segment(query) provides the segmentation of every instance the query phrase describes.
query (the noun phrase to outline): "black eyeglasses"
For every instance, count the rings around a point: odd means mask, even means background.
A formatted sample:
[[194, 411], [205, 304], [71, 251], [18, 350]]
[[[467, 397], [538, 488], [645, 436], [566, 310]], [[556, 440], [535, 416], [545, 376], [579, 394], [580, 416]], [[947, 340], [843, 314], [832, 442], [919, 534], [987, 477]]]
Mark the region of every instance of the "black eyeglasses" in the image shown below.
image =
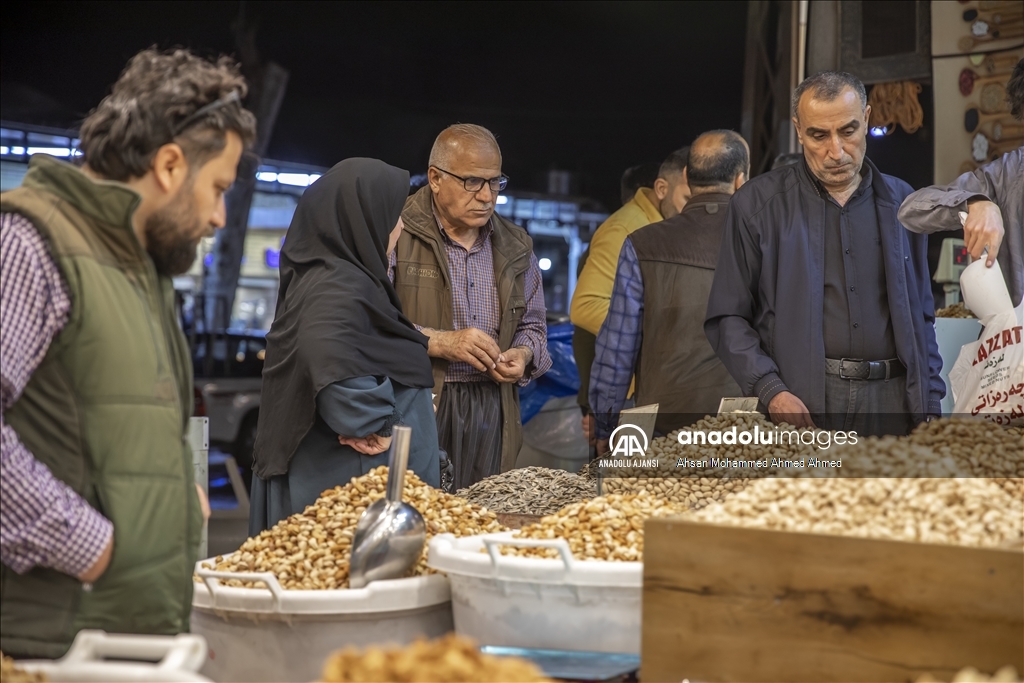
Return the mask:
[[506, 188], [509, 178], [503, 174], [495, 178], [487, 179], [476, 177], [462, 177], [439, 167], [433, 166], [438, 170], [463, 182], [464, 187], [468, 192], [475, 193], [480, 191], [486, 182], [492, 192], [500, 192]]

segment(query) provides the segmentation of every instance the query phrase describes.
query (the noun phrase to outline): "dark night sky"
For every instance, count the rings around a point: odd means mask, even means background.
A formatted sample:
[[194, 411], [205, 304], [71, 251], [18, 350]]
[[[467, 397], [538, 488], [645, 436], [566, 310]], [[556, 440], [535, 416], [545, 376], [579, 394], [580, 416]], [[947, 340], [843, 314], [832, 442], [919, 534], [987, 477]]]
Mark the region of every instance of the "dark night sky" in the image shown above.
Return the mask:
[[[618, 179], [624, 167], [659, 160], [706, 129], [739, 127], [745, 26], [745, 4], [726, 2], [632, 2], [341, 3], [281, 2], [248, 3], [247, 11], [259, 18], [257, 42], [262, 58], [276, 61], [291, 72], [290, 84], [270, 145], [270, 158], [328, 166], [348, 156], [374, 156], [418, 173], [424, 171], [430, 146], [439, 129], [458, 121], [483, 124], [497, 134], [514, 188], [543, 190], [540, 177], [547, 168], [567, 169], [579, 173], [582, 192], [617, 208]], [[6, 8], [1, 41], [2, 117], [41, 124], [71, 125], [101, 99], [129, 57], [146, 45], [187, 46], [207, 54], [235, 51], [230, 25], [240, 6], [237, 2], [60, 3], [32, 2]]]

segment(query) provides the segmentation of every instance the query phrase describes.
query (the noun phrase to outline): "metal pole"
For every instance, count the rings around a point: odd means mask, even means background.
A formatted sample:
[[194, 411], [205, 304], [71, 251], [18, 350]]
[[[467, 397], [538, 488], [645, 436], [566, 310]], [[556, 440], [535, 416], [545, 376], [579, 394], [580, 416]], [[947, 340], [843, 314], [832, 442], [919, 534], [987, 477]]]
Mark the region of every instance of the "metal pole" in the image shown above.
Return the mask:
[[[199, 484], [208, 498], [209, 494], [209, 470], [208, 466], [209, 444], [209, 417], [191, 417], [189, 421], [189, 428], [188, 439], [192, 452], [195, 482]], [[208, 522], [204, 522], [199, 548], [199, 559], [206, 559], [208, 550]]]

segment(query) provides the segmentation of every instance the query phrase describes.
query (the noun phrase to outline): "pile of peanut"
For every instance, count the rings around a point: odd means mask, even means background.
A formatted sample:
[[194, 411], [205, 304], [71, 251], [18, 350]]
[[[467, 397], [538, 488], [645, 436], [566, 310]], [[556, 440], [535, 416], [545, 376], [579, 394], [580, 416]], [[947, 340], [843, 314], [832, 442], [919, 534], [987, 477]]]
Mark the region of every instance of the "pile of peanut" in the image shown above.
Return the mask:
[[[647, 494], [621, 495], [614, 494], [567, 506], [555, 514], [543, 517], [539, 522], [524, 527], [514, 534], [514, 538], [547, 539], [564, 538], [567, 542], [576, 559], [610, 561], [642, 561], [644, 532], [643, 526], [645, 519], [679, 514], [686, 508]], [[502, 554], [546, 558], [558, 558], [557, 550], [548, 548], [519, 548], [504, 546]]]
[[1019, 548], [1024, 546], [1024, 497], [1018, 483], [1016, 495], [989, 479], [935, 478], [797, 479], [772, 478], [752, 481], [748, 487], [722, 502], [685, 514], [694, 521], [790, 531], [969, 546]]
[[538, 683], [549, 681], [534, 663], [517, 657], [499, 657], [481, 653], [473, 641], [457, 634], [449, 634], [433, 641], [419, 640], [405, 647], [369, 647], [362, 651], [349, 647], [332, 654], [324, 664], [323, 683]]
[[[282, 521], [256, 537], [247, 539], [238, 551], [227, 557], [218, 556], [213, 566], [204, 562], [202, 567], [231, 572], [272, 572], [284, 588], [314, 590], [347, 588], [350, 552], [356, 524], [364, 511], [373, 502], [384, 497], [387, 478], [387, 466], [380, 466], [361, 477], [353, 478], [349, 484], [324, 491], [314, 504]], [[402, 499], [423, 514], [427, 529], [427, 538], [443, 533], [465, 536], [505, 531], [491, 511], [426, 485], [411, 471], [406, 474]], [[409, 575], [420, 575], [432, 572], [426, 567], [426, 547]], [[263, 581], [229, 580], [224, 585], [238, 587], [264, 587]]]

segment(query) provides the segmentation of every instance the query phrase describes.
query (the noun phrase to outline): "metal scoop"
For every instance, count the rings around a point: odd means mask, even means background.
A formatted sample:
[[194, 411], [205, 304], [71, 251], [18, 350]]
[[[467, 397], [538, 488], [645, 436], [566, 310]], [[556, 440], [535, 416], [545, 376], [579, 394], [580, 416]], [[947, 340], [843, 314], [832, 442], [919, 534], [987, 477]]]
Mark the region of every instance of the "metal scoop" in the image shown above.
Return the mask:
[[349, 583], [352, 588], [361, 588], [373, 581], [400, 578], [417, 562], [425, 543], [426, 529], [424, 519], [416, 509], [401, 500], [411, 440], [411, 429], [406, 426], [395, 426], [393, 432], [388, 467], [389, 467], [385, 498], [376, 501], [365, 510], [356, 526], [350, 560]]

